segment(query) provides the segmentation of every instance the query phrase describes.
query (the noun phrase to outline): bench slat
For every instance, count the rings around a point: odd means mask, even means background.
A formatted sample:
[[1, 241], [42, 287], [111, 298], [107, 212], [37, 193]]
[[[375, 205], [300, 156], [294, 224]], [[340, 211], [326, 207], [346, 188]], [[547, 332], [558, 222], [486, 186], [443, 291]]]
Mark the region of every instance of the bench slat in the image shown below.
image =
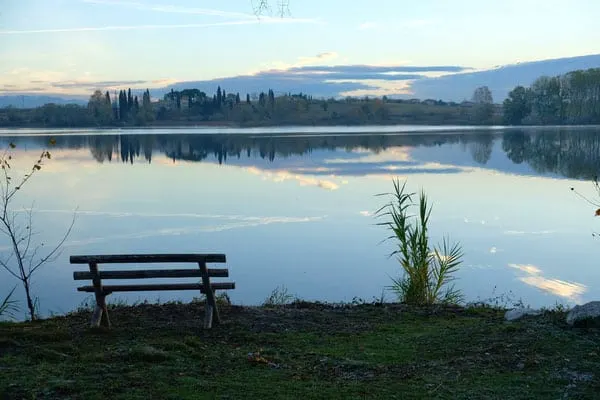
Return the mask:
[[120, 255], [75, 255], [70, 257], [70, 264], [84, 264], [95, 263], [99, 264], [112, 263], [152, 263], [175, 262], [191, 262], [222, 263], [226, 262], [226, 258], [225, 254], [139, 254], [135, 255], [125, 254]]
[[[158, 278], [184, 278], [201, 277], [201, 271], [198, 269], [172, 269], [168, 270], [130, 270], [108, 271], [100, 271], [98, 274], [101, 279], [135, 279]], [[228, 269], [208, 269], [209, 275], [211, 277], [228, 277], [229, 273]], [[74, 280], [88, 280], [92, 279], [92, 274], [87, 271], [74, 271], [73, 276]]]
[[[157, 291], [198, 290], [204, 293], [203, 285], [200, 283], [180, 283], [178, 284], [157, 284], [135, 285], [104, 285], [102, 290], [106, 293], [114, 292], [143, 291]], [[218, 283], [211, 283], [211, 288], [214, 290], [230, 290], [235, 289], [235, 282], [220, 282]], [[78, 291], [83, 292], [94, 292], [94, 286], [83, 286], [77, 288]]]

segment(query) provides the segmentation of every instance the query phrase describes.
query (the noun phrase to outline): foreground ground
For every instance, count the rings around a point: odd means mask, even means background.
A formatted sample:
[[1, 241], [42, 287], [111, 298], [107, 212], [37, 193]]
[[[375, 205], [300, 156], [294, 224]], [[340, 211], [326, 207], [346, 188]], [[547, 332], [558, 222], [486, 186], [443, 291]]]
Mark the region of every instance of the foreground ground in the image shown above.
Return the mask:
[[210, 330], [202, 330], [202, 304], [194, 303], [121, 307], [111, 310], [112, 330], [89, 330], [88, 325], [89, 311], [33, 323], [0, 323], [0, 399], [159, 399], [318, 398], [455, 399], [596, 398], [600, 392], [600, 332], [593, 329], [572, 329], [564, 325], [564, 315], [554, 313], [513, 323], [503, 322], [503, 312], [489, 309], [418, 309], [397, 305], [369, 305], [336, 307], [307, 303], [275, 308], [226, 307], [222, 309], [224, 323]]

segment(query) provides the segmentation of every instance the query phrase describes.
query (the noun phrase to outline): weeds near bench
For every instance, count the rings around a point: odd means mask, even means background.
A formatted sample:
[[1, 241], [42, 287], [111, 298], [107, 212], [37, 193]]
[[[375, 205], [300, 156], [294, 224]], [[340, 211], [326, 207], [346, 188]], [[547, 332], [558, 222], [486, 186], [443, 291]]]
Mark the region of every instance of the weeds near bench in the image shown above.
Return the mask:
[[289, 304], [294, 300], [294, 296], [289, 293], [288, 289], [284, 286], [277, 286], [271, 293], [264, 301], [263, 306], [267, 307], [280, 306], [284, 305]]
[[[401, 186], [399, 180], [394, 180], [394, 193], [383, 194], [391, 197], [391, 201], [379, 209], [375, 214], [377, 218], [387, 218], [391, 220], [377, 224], [386, 227], [393, 233], [386, 239], [395, 241], [398, 247], [389, 256], [396, 256], [402, 268], [403, 275], [399, 278], [392, 278], [393, 283], [390, 288], [397, 294], [400, 301], [407, 304], [422, 305], [440, 303], [457, 303], [462, 301], [462, 294], [450, 284], [455, 279], [453, 275], [459, 268], [463, 255], [461, 247], [458, 243], [450, 243], [448, 239], [444, 239], [441, 246], [431, 247], [428, 230], [431, 207], [424, 192], [420, 193], [418, 203], [413, 200], [415, 193], [406, 193], [405, 188], [406, 182]], [[418, 207], [418, 215], [409, 213], [414, 207]]]

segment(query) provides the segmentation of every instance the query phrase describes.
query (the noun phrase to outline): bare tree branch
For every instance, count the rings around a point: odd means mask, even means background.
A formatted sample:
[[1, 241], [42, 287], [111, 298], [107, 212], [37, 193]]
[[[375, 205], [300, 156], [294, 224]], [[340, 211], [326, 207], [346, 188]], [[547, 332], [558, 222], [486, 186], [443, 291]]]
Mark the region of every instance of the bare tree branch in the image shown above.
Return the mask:
[[70, 234], [75, 223], [76, 217], [76, 212], [75, 212], [72, 219], [69, 227], [62, 238], [59, 242], [45, 257], [41, 258], [39, 262], [34, 266], [29, 268], [30, 270], [30, 274], [34, 272], [44, 264], [48, 262], [52, 262], [58, 257], [60, 256], [60, 252], [65, 242]]
[[28, 217], [28, 224], [26, 228], [27, 232], [27, 243], [25, 248], [23, 252], [23, 257], [27, 257], [27, 255], [29, 251], [31, 243], [31, 239], [33, 235], [32, 220], [32, 212], [34, 204], [32, 204], [31, 208], [27, 211]]
[[13, 271], [7, 263], [1, 260], [0, 261], [0, 266], [1, 266], [9, 273], [16, 278], [20, 280], [21, 279], [20, 275], [19, 275]]
[[[0, 266], [11, 275], [20, 281], [24, 289], [31, 320], [36, 320], [39, 301], [31, 294], [31, 280], [34, 273], [45, 264], [55, 260], [60, 254], [61, 249], [71, 232], [75, 222], [76, 214], [74, 213], [71, 223], [65, 234], [55, 247], [45, 256], [36, 261], [36, 255], [43, 244], [39, 246], [35, 246], [32, 239], [36, 234], [33, 228], [33, 207], [24, 210], [26, 214], [26, 228], [19, 224], [18, 212], [11, 211], [10, 205], [13, 198], [38, 170], [40, 171], [45, 159], [50, 159], [50, 153], [44, 150], [28, 172], [15, 184], [12, 176], [8, 173], [11, 167], [9, 162], [12, 158], [10, 150], [14, 148], [14, 144], [10, 143], [8, 147], [0, 157], [0, 165], [3, 171], [0, 181], [0, 227], [0, 232], [9, 239], [12, 250], [6, 260], [0, 260]], [[51, 145], [55, 142], [51, 140]]]

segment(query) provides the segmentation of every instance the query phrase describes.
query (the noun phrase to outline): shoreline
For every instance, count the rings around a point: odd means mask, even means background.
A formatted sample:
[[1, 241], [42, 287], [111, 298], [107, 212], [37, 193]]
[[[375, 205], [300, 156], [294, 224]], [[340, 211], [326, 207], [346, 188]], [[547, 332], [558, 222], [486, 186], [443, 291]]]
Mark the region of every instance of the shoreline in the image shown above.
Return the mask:
[[[154, 134], [154, 131], [173, 130], [175, 134], [211, 134], [215, 135], [224, 134], [260, 134], [266, 136], [272, 136], [276, 135], [289, 136], [300, 134], [319, 136], [368, 134], [381, 135], [418, 134], [442, 134], [479, 132], [496, 133], [509, 131], [566, 130], [595, 130], [600, 129], [600, 125], [538, 125], [522, 126], [500, 125], [427, 125], [403, 124], [392, 124], [388, 125], [290, 125], [256, 126], [208, 125], [191, 125], [187, 126], [177, 125], [172, 126], [118, 127], [111, 126], [99, 127], [0, 127], [0, 136], [23, 135], [36, 135], [53, 132], [65, 135], [81, 133], [92, 134], [97, 131], [123, 133], [134, 131], [146, 131], [150, 134]], [[194, 132], [176, 132], [194, 130]], [[265, 132], [260, 132], [263, 128]]]

